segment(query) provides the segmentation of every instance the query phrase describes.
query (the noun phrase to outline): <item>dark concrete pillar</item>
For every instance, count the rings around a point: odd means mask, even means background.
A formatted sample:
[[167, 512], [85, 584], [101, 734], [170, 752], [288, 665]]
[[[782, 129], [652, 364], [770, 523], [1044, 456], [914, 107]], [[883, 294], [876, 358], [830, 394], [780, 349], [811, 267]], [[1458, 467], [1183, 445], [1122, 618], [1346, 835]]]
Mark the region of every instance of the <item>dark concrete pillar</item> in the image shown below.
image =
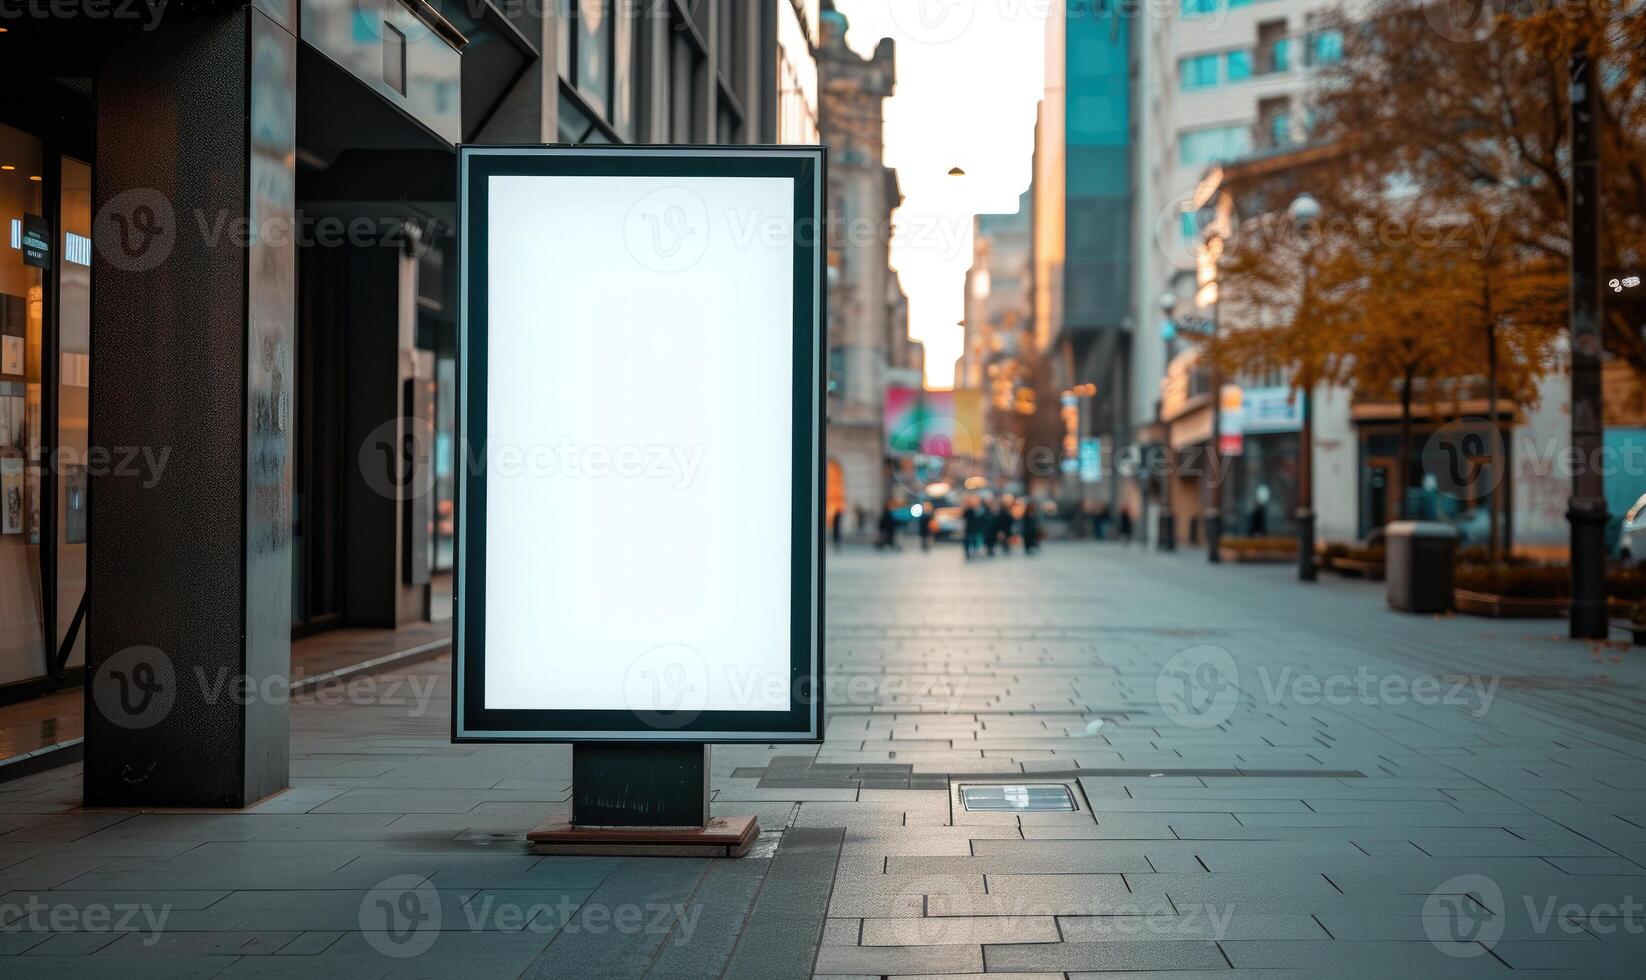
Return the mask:
[[92, 442], [121, 454], [127, 446], [165, 459], [164, 468], [92, 470], [87, 633], [88, 674], [84, 790], [87, 805], [240, 807], [287, 786], [289, 747], [285, 686], [290, 668], [291, 500], [290, 434], [295, 292], [294, 271], [295, 39], [287, 25], [249, 7], [169, 22], [164, 31], [113, 35], [96, 79], [96, 146], [91, 412]]

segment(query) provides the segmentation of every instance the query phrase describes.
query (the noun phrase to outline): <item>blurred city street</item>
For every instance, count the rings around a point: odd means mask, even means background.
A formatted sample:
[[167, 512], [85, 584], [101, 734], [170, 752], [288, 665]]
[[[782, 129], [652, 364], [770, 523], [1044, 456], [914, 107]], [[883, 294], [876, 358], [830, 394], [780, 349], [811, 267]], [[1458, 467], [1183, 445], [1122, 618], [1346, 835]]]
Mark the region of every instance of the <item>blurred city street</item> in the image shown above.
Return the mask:
[[[1285, 969], [1345, 976], [1476, 976], [1537, 969], [1540, 976], [1622, 975], [1646, 953], [1646, 827], [1639, 663], [1570, 643], [1556, 624], [1400, 615], [1385, 608], [1381, 585], [1333, 578], [1300, 589], [1289, 566], [1209, 566], [1201, 554], [1052, 541], [1041, 554], [963, 561], [958, 544], [888, 554], [854, 547], [830, 556], [826, 743], [714, 747], [714, 815], [758, 814], [763, 837], [746, 859], [533, 856], [524, 831], [566, 805], [571, 764], [564, 746], [448, 745], [449, 659], [357, 680], [348, 698], [294, 699], [292, 788], [242, 812], [80, 811], [78, 765], [0, 784], [0, 951], [28, 958], [28, 975], [201, 976], [299, 970], [306, 976], [763, 977], [1086, 973], [1263, 976]], [[1072, 811], [966, 810], [967, 786], [999, 805], [1050, 797]]]

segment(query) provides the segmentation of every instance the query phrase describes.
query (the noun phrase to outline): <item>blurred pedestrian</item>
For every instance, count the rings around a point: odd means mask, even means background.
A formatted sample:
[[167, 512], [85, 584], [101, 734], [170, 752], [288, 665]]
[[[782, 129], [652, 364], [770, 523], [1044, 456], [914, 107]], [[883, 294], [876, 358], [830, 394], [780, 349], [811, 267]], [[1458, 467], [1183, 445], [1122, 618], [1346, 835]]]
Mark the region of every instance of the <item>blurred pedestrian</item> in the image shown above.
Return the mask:
[[915, 515], [921, 550], [924, 553], [929, 551], [932, 529], [932, 506], [929, 501], [916, 504], [912, 510]]
[[1040, 532], [1037, 509], [1032, 499], [1025, 503], [1022, 519], [1020, 523], [1023, 546], [1026, 555], [1032, 555], [1038, 550]]
[[1011, 550], [1011, 543], [1014, 521], [1015, 502], [1009, 495], [1004, 497], [996, 517], [994, 533], [1004, 555], [1009, 555]]
[[1111, 519], [1107, 503], [1100, 503], [1097, 507], [1093, 522], [1096, 540], [1106, 540]]
[[896, 518], [894, 505], [888, 503], [882, 512], [879, 525], [880, 534], [876, 547], [882, 550], [900, 550], [897, 542], [898, 522]]
[[966, 501], [963, 512], [963, 548], [965, 560], [970, 560], [976, 556], [982, 545], [983, 532], [982, 528], [987, 515], [979, 501], [974, 498]]
[[838, 552], [842, 550], [843, 544], [844, 514], [843, 508], [834, 513], [831, 522], [831, 531], [834, 550]]
[[1133, 521], [1128, 508], [1122, 507], [1119, 512], [1117, 523], [1117, 536], [1120, 541], [1130, 544], [1133, 538]]

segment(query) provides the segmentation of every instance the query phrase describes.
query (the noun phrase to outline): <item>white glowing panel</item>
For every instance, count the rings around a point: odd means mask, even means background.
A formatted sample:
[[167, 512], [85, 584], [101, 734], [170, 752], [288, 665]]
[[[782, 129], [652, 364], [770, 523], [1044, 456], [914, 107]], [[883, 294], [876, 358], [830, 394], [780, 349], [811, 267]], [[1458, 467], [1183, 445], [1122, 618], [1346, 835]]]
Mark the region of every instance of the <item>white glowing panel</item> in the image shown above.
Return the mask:
[[788, 711], [790, 659], [794, 321], [794, 182], [793, 178], [492, 175], [488, 184], [486, 410], [485, 708], [649, 711]]

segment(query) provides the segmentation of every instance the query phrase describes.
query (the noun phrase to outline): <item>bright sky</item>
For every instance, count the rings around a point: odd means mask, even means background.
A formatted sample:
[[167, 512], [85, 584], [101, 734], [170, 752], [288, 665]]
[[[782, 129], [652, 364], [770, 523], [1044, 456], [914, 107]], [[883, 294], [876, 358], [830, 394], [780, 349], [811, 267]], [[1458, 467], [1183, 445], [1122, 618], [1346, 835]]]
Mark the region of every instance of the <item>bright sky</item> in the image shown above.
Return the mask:
[[[896, 40], [897, 89], [886, 105], [885, 163], [897, 170], [905, 200], [895, 217], [898, 230], [890, 258], [910, 299], [911, 336], [925, 344], [927, 385], [937, 388], [952, 387], [954, 362], [961, 354], [964, 278], [972, 258], [971, 219], [977, 213], [1013, 212], [1030, 182], [1036, 105], [1043, 92], [1044, 4], [1020, 0], [997, 2], [978, 0], [836, 0], [836, 8], [849, 19], [848, 46], [868, 57], [882, 36]], [[947, 176], [956, 165], [966, 171], [966, 177]]]

